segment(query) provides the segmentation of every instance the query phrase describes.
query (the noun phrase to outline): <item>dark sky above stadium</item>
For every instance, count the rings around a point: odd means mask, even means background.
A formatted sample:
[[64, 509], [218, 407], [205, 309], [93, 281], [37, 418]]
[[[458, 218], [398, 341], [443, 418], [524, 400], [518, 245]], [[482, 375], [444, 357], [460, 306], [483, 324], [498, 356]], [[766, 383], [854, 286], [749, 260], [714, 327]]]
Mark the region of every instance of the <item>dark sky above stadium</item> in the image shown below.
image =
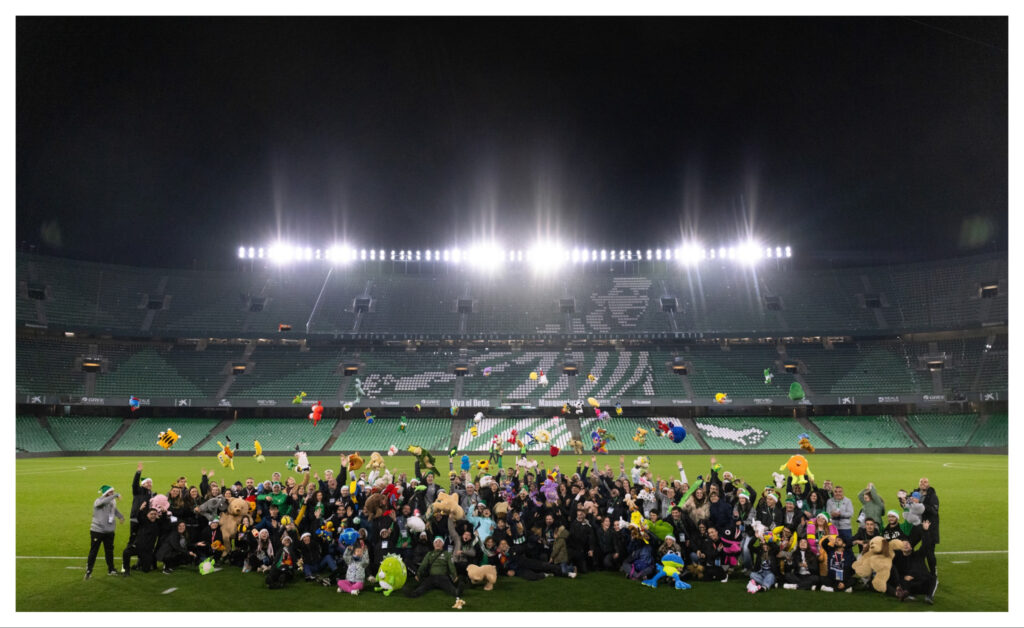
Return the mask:
[[278, 238], [318, 246], [335, 240], [385, 248], [436, 248], [489, 236], [524, 249], [538, 234], [593, 248], [675, 246], [690, 233], [709, 243], [735, 241], [748, 232], [827, 259], [863, 261], [911, 256], [939, 257], [1007, 249], [1007, 20], [1003, 18], [233, 18], [19, 18], [17, 22], [17, 236], [20, 247], [99, 261], [176, 266], [229, 267], [239, 244], [268, 244]]

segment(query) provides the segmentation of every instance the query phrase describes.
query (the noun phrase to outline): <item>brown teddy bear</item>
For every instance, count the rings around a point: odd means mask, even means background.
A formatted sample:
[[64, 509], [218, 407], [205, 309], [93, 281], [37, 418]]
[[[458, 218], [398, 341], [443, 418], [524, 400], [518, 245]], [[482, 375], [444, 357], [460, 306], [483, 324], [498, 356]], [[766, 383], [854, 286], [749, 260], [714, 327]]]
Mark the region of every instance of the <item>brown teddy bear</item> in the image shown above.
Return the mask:
[[493, 513], [496, 519], [506, 519], [508, 512], [508, 502], [497, 502], [493, 509]]
[[467, 574], [470, 581], [474, 584], [484, 584], [483, 588], [486, 592], [492, 590], [497, 578], [497, 573], [494, 565], [488, 565], [480, 566], [471, 564], [467, 566]]
[[852, 565], [855, 574], [863, 579], [874, 575], [871, 582], [874, 589], [879, 592], [885, 593], [891, 570], [893, 559], [895, 552], [903, 550], [903, 542], [897, 539], [887, 540], [880, 536], [876, 536], [871, 539], [868, 546], [868, 551], [864, 552]]
[[577, 455], [582, 455], [584, 450], [583, 449], [583, 444], [581, 440], [577, 439], [573, 439], [569, 441], [569, 444]]
[[225, 546], [223, 552], [226, 556], [231, 545], [231, 541], [235, 536], [239, 525], [243, 516], [250, 513], [249, 502], [241, 498], [232, 498], [228, 503], [227, 511], [221, 514], [219, 518], [221, 532], [223, 540]]
[[442, 491], [439, 492], [435, 501], [432, 506], [434, 513], [440, 513], [456, 520], [464, 519], [465, 513], [459, 502], [457, 495], [447, 493]]
[[381, 493], [374, 493], [367, 498], [363, 509], [366, 514], [368, 519], [375, 519], [383, 514], [388, 499]]

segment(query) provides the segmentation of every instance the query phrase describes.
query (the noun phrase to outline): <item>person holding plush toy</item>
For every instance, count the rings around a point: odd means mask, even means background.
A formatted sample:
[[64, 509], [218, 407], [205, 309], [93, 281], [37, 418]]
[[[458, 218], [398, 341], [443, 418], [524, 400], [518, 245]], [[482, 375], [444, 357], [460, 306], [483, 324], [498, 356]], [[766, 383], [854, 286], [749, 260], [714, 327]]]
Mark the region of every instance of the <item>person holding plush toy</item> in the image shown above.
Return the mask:
[[433, 589], [440, 589], [454, 596], [456, 600], [456, 605], [460, 608], [461, 594], [459, 589], [461, 585], [451, 553], [445, 549], [445, 540], [437, 535], [433, 540], [433, 549], [425, 556], [416, 573], [415, 578], [419, 585], [414, 589], [407, 587], [405, 589], [407, 597], [418, 597]]
[[361, 542], [346, 548], [342, 559], [346, 566], [345, 578], [337, 581], [338, 593], [345, 592], [357, 596], [363, 588], [366, 571], [369, 561], [369, 555]]

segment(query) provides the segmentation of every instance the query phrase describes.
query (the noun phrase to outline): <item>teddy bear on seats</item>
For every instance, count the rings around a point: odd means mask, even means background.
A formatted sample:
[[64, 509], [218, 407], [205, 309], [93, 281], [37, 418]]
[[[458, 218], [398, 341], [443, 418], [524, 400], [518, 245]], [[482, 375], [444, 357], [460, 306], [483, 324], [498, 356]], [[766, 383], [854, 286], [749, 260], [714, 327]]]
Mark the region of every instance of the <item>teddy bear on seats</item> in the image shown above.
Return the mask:
[[870, 540], [867, 551], [862, 554], [851, 566], [858, 577], [865, 579], [874, 576], [871, 581], [872, 588], [881, 593], [885, 593], [890, 575], [894, 556], [896, 551], [901, 551], [903, 547], [903, 542], [897, 539], [887, 540], [880, 536], [876, 536]]

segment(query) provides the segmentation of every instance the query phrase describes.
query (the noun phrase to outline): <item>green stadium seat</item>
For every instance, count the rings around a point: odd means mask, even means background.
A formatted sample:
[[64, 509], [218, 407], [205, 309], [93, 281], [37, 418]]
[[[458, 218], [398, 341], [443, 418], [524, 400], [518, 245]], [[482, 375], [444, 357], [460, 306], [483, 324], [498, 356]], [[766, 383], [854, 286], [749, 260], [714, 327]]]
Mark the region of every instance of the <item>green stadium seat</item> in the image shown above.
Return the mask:
[[791, 450], [795, 453], [799, 453], [799, 442], [801, 434], [807, 433], [813, 446], [817, 449], [828, 449], [830, 446], [804, 427], [795, 419], [783, 417], [696, 417], [695, 421], [709, 447], [713, 450], [742, 449], [776, 449]]
[[367, 453], [375, 451], [385, 455], [388, 448], [393, 445], [403, 452], [411, 445], [420, 446], [432, 451], [447, 450], [450, 442], [452, 421], [446, 418], [436, 418], [417, 417], [406, 419], [406, 430], [399, 430], [401, 419], [376, 419], [371, 425], [364, 420], [353, 419], [332, 446], [330, 451]]
[[119, 429], [122, 423], [122, 419], [114, 417], [72, 416], [65, 417], [47, 417], [51, 433], [63, 451], [100, 451]]
[[907, 416], [908, 423], [913, 430], [927, 447], [964, 447], [976, 427], [979, 416], [975, 414], [917, 414]]
[[968, 446], [975, 447], [1008, 447], [1008, 415], [1004, 414], [992, 414], [988, 418], [977, 430], [968, 442]]
[[19, 451], [40, 453], [45, 452], [60, 452], [61, 448], [48, 431], [42, 427], [34, 416], [16, 416], [16, 449]]
[[308, 452], [317, 451], [323, 448], [330, 436], [338, 419], [324, 418], [315, 427], [309, 419], [289, 418], [246, 418], [237, 420], [227, 427], [217, 431], [211, 439], [199, 447], [199, 451], [219, 452], [218, 439], [226, 445], [225, 438], [230, 437], [232, 445], [237, 442], [242, 453], [246, 455], [252, 455], [254, 441], [259, 440], [263, 449], [269, 451], [293, 451], [296, 445]]
[[[590, 451], [592, 447], [592, 432], [601, 427], [616, 438], [608, 441], [607, 448], [609, 452], [641, 449], [672, 450], [697, 450], [701, 449], [699, 441], [688, 434], [686, 438], [679, 443], [673, 443], [669, 438], [659, 436], [657, 421], [679, 424], [679, 420], [669, 417], [640, 418], [613, 416], [609, 419], [600, 419], [592, 416], [581, 418], [581, 437], [585, 450]], [[641, 448], [633, 439], [639, 426], [648, 431], [645, 446]]]
[[824, 436], [833, 442], [840, 448], [848, 449], [857, 448], [912, 448], [916, 445], [896, 421], [889, 415], [877, 416], [825, 416], [811, 418]]
[[132, 421], [131, 425], [111, 448], [111, 451], [164, 451], [156, 442], [160, 433], [170, 429], [179, 435], [179, 439], [172, 447], [172, 451], [187, 451], [202, 441], [220, 421], [216, 419], [192, 418], [154, 418], [144, 417]]

